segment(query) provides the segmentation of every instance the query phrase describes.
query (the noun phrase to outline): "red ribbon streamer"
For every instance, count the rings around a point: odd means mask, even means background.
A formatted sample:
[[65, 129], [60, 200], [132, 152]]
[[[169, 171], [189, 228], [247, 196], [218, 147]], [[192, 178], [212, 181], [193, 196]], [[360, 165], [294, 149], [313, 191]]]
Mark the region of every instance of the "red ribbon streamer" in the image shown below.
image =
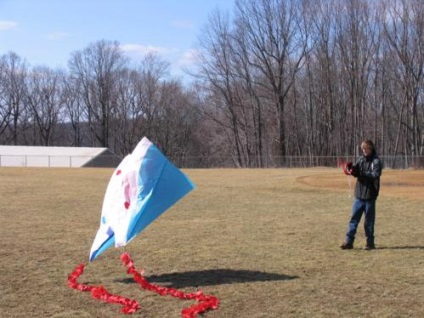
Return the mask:
[[108, 303], [116, 303], [122, 305], [121, 312], [125, 314], [131, 314], [137, 311], [140, 307], [137, 301], [117, 295], [112, 294], [108, 292], [103, 286], [94, 286], [77, 283], [77, 279], [83, 274], [84, 268], [84, 264], [79, 264], [74, 270], [68, 277], [68, 286], [73, 289], [85, 292], [90, 292], [93, 298], [98, 299], [104, 301]]
[[213, 296], [209, 295], [204, 295], [202, 291], [199, 291], [195, 293], [185, 293], [179, 290], [172, 288], [163, 287], [151, 284], [143, 277], [141, 273], [136, 270], [135, 266], [128, 253], [123, 253], [121, 256], [121, 260], [127, 268], [127, 273], [133, 275], [134, 281], [140, 285], [143, 289], [155, 292], [162, 296], [170, 295], [170, 296], [184, 300], [188, 300], [195, 299], [198, 303], [182, 310], [181, 315], [185, 318], [195, 318], [199, 314], [211, 309], [213, 310], [218, 308], [219, 303], [219, 299]]
[[[198, 314], [211, 310], [217, 309], [219, 304], [219, 298], [209, 295], [204, 295], [202, 291], [198, 291], [195, 293], [185, 293], [177, 289], [158, 286], [150, 283], [143, 277], [143, 273], [137, 271], [128, 253], [123, 253], [121, 256], [121, 260], [127, 268], [127, 273], [133, 275], [134, 281], [140, 285], [143, 289], [155, 292], [162, 296], [170, 295], [170, 296], [184, 300], [196, 300], [197, 304], [191, 306], [183, 309], [181, 313], [183, 318], [196, 318]], [[79, 264], [68, 277], [68, 286], [73, 289], [85, 292], [90, 292], [93, 298], [101, 300], [110, 303], [117, 303], [122, 305], [121, 312], [125, 314], [131, 314], [137, 311], [140, 307], [137, 301], [117, 295], [111, 294], [102, 286], [92, 286], [78, 283], [77, 280], [83, 273], [84, 269], [84, 264]]]

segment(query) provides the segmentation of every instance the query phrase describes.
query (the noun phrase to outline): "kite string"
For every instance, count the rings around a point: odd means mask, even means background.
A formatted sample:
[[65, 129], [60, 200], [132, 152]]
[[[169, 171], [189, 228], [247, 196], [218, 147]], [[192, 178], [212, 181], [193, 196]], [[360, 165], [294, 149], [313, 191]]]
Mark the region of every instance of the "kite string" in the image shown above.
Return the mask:
[[347, 178], [347, 182], [349, 187], [348, 197], [350, 198], [352, 194], [352, 189], [351, 180], [350, 176], [352, 175], [347, 171], [347, 164], [349, 163], [342, 158], [338, 158], [337, 161], [337, 166], [342, 168], [343, 171]]
[[135, 267], [133, 262], [128, 253], [124, 252], [121, 256], [121, 260], [127, 268], [127, 273], [132, 275], [135, 282], [139, 284], [142, 288], [146, 290], [153, 291], [162, 296], [169, 295], [184, 300], [188, 300], [195, 299], [198, 303], [191, 306], [183, 309], [181, 313], [182, 317], [187, 318], [195, 318], [199, 314], [212, 309], [217, 309], [219, 304], [219, 298], [209, 295], [204, 295], [202, 291], [200, 291], [193, 293], [185, 293], [179, 290], [172, 288], [163, 287], [151, 284], [142, 276], [143, 274], [137, 271]]
[[349, 195], [348, 193], [349, 199], [352, 195], [352, 190], [351, 179], [348, 175], [347, 177], [349, 188]]
[[136, 300], [131, 299], [117, 295], [112, 294], [108, 292], [102, 285], [96, 286], [87, 285], [78, 283], [77, 280], [83, 273], [84, 269], [84, 264], [79, 264], [74, 270], [68, 277], [68, 286], [73, 289], [80, 291], [86, 292], [90, 292], [93, 298], [104, 301], [108, 303], [116, 303], [122, 305], [121, 312], [125, 314], [131, 314], [137, 311], [141, 307]]

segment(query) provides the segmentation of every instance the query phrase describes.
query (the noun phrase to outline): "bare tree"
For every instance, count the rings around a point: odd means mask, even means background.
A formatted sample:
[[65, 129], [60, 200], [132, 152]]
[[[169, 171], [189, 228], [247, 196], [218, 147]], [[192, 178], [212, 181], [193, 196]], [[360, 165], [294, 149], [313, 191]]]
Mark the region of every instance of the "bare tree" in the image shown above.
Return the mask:
[[116, 122], [115, 126], [116, 128], [114, 136], [114, 148], [117, 154], [125, 155], [132, 150], [142, 135], [142, 128], [144, 119], [141, 105], [142, 101], [139, 98], [138, 88], [140, 85], [140, 74], [136, 71], [125, 68], [120, 72], [117, 84], [117, 111], [114, 119]]
[[10, 132], [10, 139], [16, 146], [19, 142], [19, 137], [21, 120], [26, 109], [24, 102], [26, 94], [26, 87], [27, 65], [25, 61], [14, 52], [10, 52], [2, 56], [1, 55], [2, 75], [2, 100], [3, 112], [8, 119], [10, 115], [10, 121], [6, 120], [7, 125]]
[[72, 80], [69, 74], [65, 74], [62, 85], [63, 87], [62, 96], [62, 102], [64, 106], [64, 113], [65, 122], [69, 123], [70, 127], [69, 141], [70, 145], [78, 147], [82, 146], [85, 139], [86, 124], [87, 117], [83, 117], [86, 112], [84, 106], [83, 91], [81, 85], [81, 79], [75, 78]]
[[[386, 38], [396, 57], [396, 61], [401, 67], [394, 67], [395, 77], [393, 80], [399, 81], [400, 90], [403, 96], [401, 105], [400, 107], [406, 111], [400, 114], [399, 121], [405, 128], [405, 142], [408, 147], [407, 152], [414, 156], [422, 154], [423, 97], [424, 55], [424, 2], [415, 0], [394, 0], [385, 2], [385, 12], [386, 18], [384, 26]], [[397, 153], [401, 130], [399, 129], [395, 150]]]
[[155, 121], [155, 133], [154, 137], [166, 155], [182, 160], [191, 154], [191, 145], [194, 129], [198, 121], [198, 115], [190, 99], [190, 95], [185, 92], [179, 81], [167, 81], [162, 83], [160, 90], [161, 91], [159, 104], [160, 110]]
[[62, 94], [63, 72], [51, 70], [51, 69], [47, 67], [43, 66], [34, 68], [28, 75], [28, 94], [25, 102], [30, 106], [34, 121], [38, 129], [38, 134], [41, 144], [47, 146], [54, 144], [54, 139], [60, 137], [55, 133], [58, 123], [63, 122], [63, 111]]
[[361, 0], [349, 0], [341, 3], [338, 7], [337, 22], [337, 42], [339, 47], [340, 53], [339, 59], [343, 66], [341, 73], [344, 85], [344, 92], [348, 98], [347, 103], [348, 107], [347, 112], [346, 124], [350, 133], [347, 140], [351, 152], [358, 152], [357, 142], [367, 135], [366, 127], [372, 127], [367, 116], [368, 98], [371, 90], [371, 86], [374, 82], [372, 79], [373, 73], [372, 68], [375, 54], [378, 47], [378, 26], [376, 16], [376, 7], [371, 5], [369, 1]]
[[102, 40], [92, 44], [83, 50], [74, 52], [69, 62], [69, 66], [71, 74], [73, 80], [78, 82], [82, 91], [82, 96], [88, 121], [89, 127], [95, 138], [101, 146], [105, 147], [109, 146], [111, 126], [111, 117], [115, 111], [116, 103], [116, 94], [114, 91], [118, 73], [125, 65], [127, 61], [120, 50], [118, 42], [113, 42]]
[[215, 11], [210, 17], [209, 22], [205, 29], [201, 38], [199, 38], [199, 43], [203, 50], [199, 57], [199, 75], [205, 82], [210, 93], [208, 97], [208, 104], [203, 103], [203, 115], [206, 116], [222, 129], [225, 133], [227, 142], [231, 145], [229, 149], [234, 161], [237, 166], [244, 166], [250, 164], [250, 152], [248, 149], [248, 136], [246, 136], [246, 118], [244, 115], [244, 105], [240, 102], [243, 98], [240, 90], [237, 88], [241, 78], [236, 65], [234, 50], [235, 43], [228, 16], [220, 11]]
[[[340, 63], [337, 59], [338, 49], [336, 44], [335, 29], [335, 4], [338, 0], [321, 0], [314, 3], [313, 9], [315, 17], [311, 31], [311, 39], [315, 49], [306, 57], [306, 66], [303, 72], [299, 74], [296, 92], [300, 106], [295, 118], [298, 138], [300, 152], [310, 155], [337, 155], [347, 151], [343, 147], [348, 133], [344, 127], [346, 119], [345, 107], [346, 101], [343, 94], [339, 94], [340, 90]], [[306, 149], [302, 149], [302, 139], [304, 139], [303, 144]]]
[[270, 100], [275, 107], [278, 130], [278, 147], [277, 154], [283, 157], [287, 154], [286, 123], [287, 119], [286, 106], [290, 91], [294, 85], [296, 75], [302, 67], [306, 56], [310, 49], [309, 44], [308, 19], [307, 2], [303, 1], [277, 0], [261, 0], [257, 1], [245, 0], [237, 0], [235, 7], [235, 18], [239, 27], [244, 30], [247, 42], [246, 46], [250, 49], [249, 53], [251, 65], [261, 73], [262, 79], [261, 84], [267, 91]]
[[7, 90], [7, 83], [6, 72], [7, 66], [1, 58], [0, 61], [0, 142], [6, 142], [6, 139], [4, 137], [4, 133], [8, 126], [11, 119], [11, 109], [7, 102], [7, 98], [5, 98]]
[[306, 1], [259, 0], [261, 1], [240, 0], [235, 3], [234, 27], [232, 28], [227, 16], [218, 11], [212, 16], [199, 41], [203, 50], [202, 58], [199, 64], [202, 78], [211, 85], [211, 92], [215, 97], [215, 109], [208, 108], [208, 116], [224, 129], [233, 147], [235, 162], [240, 166], [263, 166], [266, 154], [273, 154], [272, 145], [277, 140], [276, 155], [283, 156], [287, 153], [288, 145], [286, 122], [289, 122], [289, 114], [286, 108], [296, 77], [302, 66], [309, 49], [308, 32], [310, 15], [306, 9]]
[[159, 101], [161, 97], [161, 92], [160, 90], [162, 83], [166, 78], [169, 73], [170, 64], [159, 56], [160, 55], [152, 53], [147, 55], [146, 55], [137, 70], [139, 74], [139, 80], [136, 87], [137, 101], [138, 99], [139, 104], [138, 106], [144, 118], [143, 125], [141, 128], [144, 134], [148, 136], [154, 136], [154, 124], [160, 110]]

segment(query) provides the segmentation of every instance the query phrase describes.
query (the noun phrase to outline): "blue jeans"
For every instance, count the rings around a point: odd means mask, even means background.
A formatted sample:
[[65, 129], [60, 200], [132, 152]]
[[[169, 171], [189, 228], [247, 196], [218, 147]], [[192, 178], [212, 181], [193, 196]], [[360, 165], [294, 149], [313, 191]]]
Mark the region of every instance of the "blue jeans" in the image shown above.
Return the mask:
[[355, 235], [363, 213], [365, 214], [365, 218], [364, 227], [365, 233], [367, 240], [367, 245], [374, 245], [374, 227], [376, 215], [376, 200], [367, 200], [355, 199], [352, 210], [351, 218], [348, 225], [348, 230], [346, 234], [346, 242], [353, 243], [355, 239]]

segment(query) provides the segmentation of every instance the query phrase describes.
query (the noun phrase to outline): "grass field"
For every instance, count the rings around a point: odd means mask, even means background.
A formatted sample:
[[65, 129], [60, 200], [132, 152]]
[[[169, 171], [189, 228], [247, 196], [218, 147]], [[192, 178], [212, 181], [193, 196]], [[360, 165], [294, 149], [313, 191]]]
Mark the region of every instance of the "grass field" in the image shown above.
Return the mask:
[[171, 286], [189, 293], [199, 289], [222, 300], [218, 310], [207, 312], [203, 317], [247, 317], [424, 317], [424, 207], [424, 170], [383, 171], [381, 195], [377, 203], [376, 251], [364, 251], [365, 238], [361, 221], [354, 250], [342, 251], [338, 246], [343, 241], [353, 197], [354, 179], [349, 179], [338, 169], [262, 169], [184, 170], [198, 187], [158, 219], [125, 248], [111, 248], [90, 264], [87, 260], [90, 248], [98, 228], [104, 192], [112, 173], [112, 169], [80, 169], [0, 168], [0, 317], [120, 317], [120, 305], [107, 304], [92, 299], [89, 293], [81, 293], [67, 287], [67, 277], [80, 262], [86, 263], [85, 272], [78, 281], [89, 284], [102, 285], [110, 292], [136, 299], [142, 307], [132, 317], [180, 317], [180, 311], [194, 303], [160, 296], [142, 289], [130, 280], [118, 257], [124, 252], [129, 252], [139, 270], [144, 269], [147, 280], [162, 286]]

